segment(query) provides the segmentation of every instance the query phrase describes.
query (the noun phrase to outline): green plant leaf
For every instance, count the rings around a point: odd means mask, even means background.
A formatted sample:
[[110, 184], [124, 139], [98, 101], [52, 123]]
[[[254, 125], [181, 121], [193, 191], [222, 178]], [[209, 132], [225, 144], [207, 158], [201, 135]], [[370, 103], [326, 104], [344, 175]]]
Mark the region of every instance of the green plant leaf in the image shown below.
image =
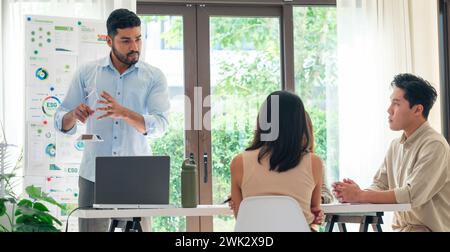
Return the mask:
[[1, 174], [0, 176], [0, 180], [9, 180], [17, 175], [13, 174]]
[[37, 202], [35, 202], [33, 206], [33, 208], [43, 212], [49, 212], [49, 210], [46, 206], [41, 203]]
[[53, 221], [57, 223], [57, 224], [61, 226], [62, 224], [58, 219], [51, 215], [47, 213], [41, 213], [36, 216], [45, 223], [52, 224], [53, 226]]
[[18, 206], [23, 207], [23, 206], [30, 207], [30, 209], [33, 205], [33, 202], [29, 200], [25, 199], [24, 199], [20, 201], [19, 200]]
[[57, 201], [50, 197], [46, 193], [42, 192], [41, 188], [33, 186], [30, 186], [26, 188], [26, 191], [30, 198], [37, 200], [41, 200], [43, 201], [57, 206], [61, 209], [65, 210], [65, 206], [61, 204], [60, 205]]
[[22, 224], [16, 224], [16, 226], [14, 228], [14, 232], [34, 232], [33, 228], [30, 226]]
[[40, 225], [38, 228], [38, 232], [60, 232], [60, 230], [59, 230], [53, 226], [51, 225]]
[[7, 200], [2, 198], [1, 200], [0, 198], [0, 217], [6, 214], [6, 206], [5, 202], [7, 202]]
[[32, 216], [39, 213], [39, 211], [32, 208], [33, 207], [25, 206], [19, 206], [19, 204], [16, 210], [15, 215], [18, 216], [23, 215]]
[[24, 224], [33, 223], [35, 221], [33, 217], [32, 216], [22, 215], [23, 216], [19, 216], [16, 220], [16, 224]]
[[53, 225], [53, 220], [50, 216], [44, 215], [36, 215], [36, 217], [39, 222], [39, 223], [43, 223], [51, 225]]
[[0, 225], [0, 233], [7, 232], [9, 232], [9, 230], [5, 227], [2, 225]]
[[27, 216], [33, 218], [34, 218], [45, 223], [52, 224], [53, 224], [53, 221], [57, 223], [58, 225], [62, 225], [62, 224], [58, 219], [51, 215], [45, 212], [40, 211], [42, 210], [35, 209], [31, 207], [25, 206], [18, 206], [18, 208], [16, 211], [16, 216]]
[[61, 231], [51, 225], [45, 224], [18, 224], [20, 225], [16, 225], [15, 230], [17, 232], [59, 232]]
[[42, 213], [41, 211], [33, 208], [29, 206], [18, 206], [17, 210], [16, 212], [20, 211], [20, 214], [25, 215], [31, 216], [36, 215], [38, 215]]
[[6, 200], [12, 204], [16, 204], [17, 202], [18, 201], [14, 198], [13, 197], [9, 198], [6, 198]]

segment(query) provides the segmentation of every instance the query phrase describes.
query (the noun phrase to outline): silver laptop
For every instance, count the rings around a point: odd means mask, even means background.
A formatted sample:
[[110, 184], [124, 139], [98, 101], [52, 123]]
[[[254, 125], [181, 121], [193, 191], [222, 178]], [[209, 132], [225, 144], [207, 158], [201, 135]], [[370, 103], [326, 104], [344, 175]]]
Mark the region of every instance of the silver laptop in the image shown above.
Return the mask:
[[170, 157], [147, 156], [145, 157], [96, 157], [96, 178], [94, 198], [94, 208], [109, 209], [140, 209], [163, 208], [172, 208], [173, 206], [169, 205], [170, 160]]

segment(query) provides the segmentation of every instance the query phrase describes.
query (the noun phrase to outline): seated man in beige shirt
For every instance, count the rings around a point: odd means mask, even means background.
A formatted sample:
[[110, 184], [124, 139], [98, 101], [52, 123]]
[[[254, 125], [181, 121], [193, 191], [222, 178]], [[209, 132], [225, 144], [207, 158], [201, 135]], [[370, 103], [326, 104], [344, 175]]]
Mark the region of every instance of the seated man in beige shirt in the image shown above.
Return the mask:
[[430, 127], [427, 121], [429, 113], [437, 98], [437, 92], [428, 82], [419, 77], [409, 74], [402, 74], [395, 77], [392, 83], [393, 91], [391, 98], [391, 104], [388, 110], [390, 128], [395, 131], [403, 131], [403, 136], [399, 139], [393, 141], [381, 167], [374, 177], [373, 185], [368, 190], [363, 190], [353, 181], [349, 179], [333, 184], [333, 191], [337, 199], [342, 202], [355, 203], [369, 203], [384, 204], [409, 203], [413, 206], [409, 212], [395, 212], [393, 226], [394, 231], [432, 231], [437, 232], [450, 231], [450, 148], [445, 138]]

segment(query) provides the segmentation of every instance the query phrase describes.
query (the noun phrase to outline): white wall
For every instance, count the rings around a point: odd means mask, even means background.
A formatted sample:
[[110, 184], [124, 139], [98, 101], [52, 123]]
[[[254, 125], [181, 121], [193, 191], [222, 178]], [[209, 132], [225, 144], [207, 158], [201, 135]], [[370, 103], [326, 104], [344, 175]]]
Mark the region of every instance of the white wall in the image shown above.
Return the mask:
[[3, 1], [0, 1], [0, 119], [3, 123], [4, 115], [4, 97], [3, 86], [4, 88], [3, 81], [3, 70], [2, 72], [3, 66], [3, 42], [3, 29], [2, 31], [3, 24], [2, 26], [3, 20], [3, 11], [2, 9]]

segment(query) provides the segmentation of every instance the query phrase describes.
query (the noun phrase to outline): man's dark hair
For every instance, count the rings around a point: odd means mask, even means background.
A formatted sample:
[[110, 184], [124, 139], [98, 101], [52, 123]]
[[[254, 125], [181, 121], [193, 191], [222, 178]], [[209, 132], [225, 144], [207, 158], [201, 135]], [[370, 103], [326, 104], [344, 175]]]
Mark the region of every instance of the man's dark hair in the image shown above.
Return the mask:
[[109, 36], [113, 38], [118, 34], [117, 28], [118, 29], [123, 29], [127, 28], [140, 27], [141, 25], [141, 21], [139, 17], [134, 13], [126, 9], [117, 9], [112, 12], [109, 17], [107, 21], [107, 31]]
[[424, 108], [423, 115], [425, 119], [428, 119], [430, 111], [436, 101], [437, 97], [437, 93], [435, 88], [427, 81], [420, 77], [410, 74], [400, 74], [396, 76], [391, 84], [392, 87], [396, 87], [404, 90], [405, 94], [404, 98], [409, 102], [411, 108], [416, 105], [422, 105]]
[[310, 141], [304, 105], [300, 97], [295, 94], [285, 91], [279, 91], [273, 93], [266, 99], [268, 122], [272, 122], [271, 114], [273, 109], [272, 106], [272, 97], [279, 96], [279, 111], [274, 111], [279, 114], [279, 122], [274, 122], [279, 124], [279, 135], [277, 139], [273, 141], [263, 141], [261, 135], [269, 133], [270, 130], [263, 130], [260, 125], [258, 116], [257, 128], [255, 132], [253, 142], [247, 151], [260, 150], [258, 157], [258, 162], [261, 163], [262, 159], [267, 157], [270, 158], [270, 171], [275, 171], [280, 173], [288, 171], [294, 168], [301, 162], [304, 155], [309, 152], [309, 141]]

